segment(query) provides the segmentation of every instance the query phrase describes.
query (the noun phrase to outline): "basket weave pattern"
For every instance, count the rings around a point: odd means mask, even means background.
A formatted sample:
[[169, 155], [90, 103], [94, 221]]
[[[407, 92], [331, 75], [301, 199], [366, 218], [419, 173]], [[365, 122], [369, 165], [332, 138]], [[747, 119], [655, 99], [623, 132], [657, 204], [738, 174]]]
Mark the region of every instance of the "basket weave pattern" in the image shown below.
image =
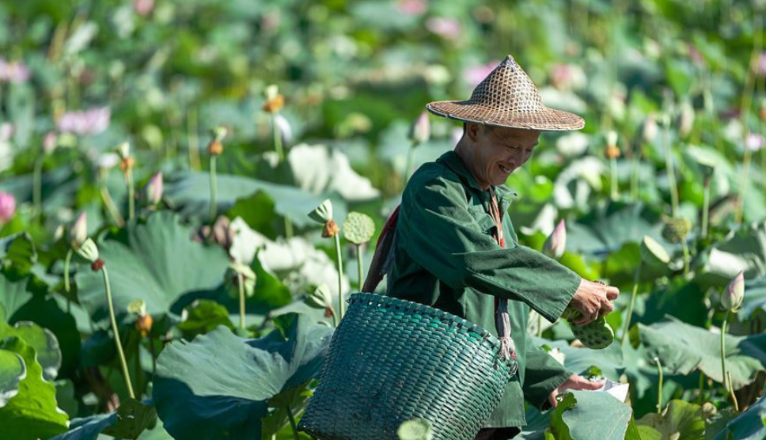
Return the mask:
[[433, 440], [471, 440], [499, 402], [515, 370], [515, 361], [505, 361], [498, 356], [500, 341], [486, 330], [468, 321], [429, 306], [374, 294], [358, 293], [350, 296], [348, 310], [333, 337], [319, 386], [299, 423], [299, 428], [320, 440], [398, 439], [396, 432], [401, 423], [412, 418], [424, 418], [433, 424]]
[[427, 104], [428, 110], [437, 115], [460, 120], [496, 126], [551, 131], [578, 130], [585, 126], [583, 118], [571, 113], [547, 108], [543, 103], [540, 94], [532, 81], [510, 55], [491, 72], [474, 90], [470, 99], [465, 101], [438, 101]]

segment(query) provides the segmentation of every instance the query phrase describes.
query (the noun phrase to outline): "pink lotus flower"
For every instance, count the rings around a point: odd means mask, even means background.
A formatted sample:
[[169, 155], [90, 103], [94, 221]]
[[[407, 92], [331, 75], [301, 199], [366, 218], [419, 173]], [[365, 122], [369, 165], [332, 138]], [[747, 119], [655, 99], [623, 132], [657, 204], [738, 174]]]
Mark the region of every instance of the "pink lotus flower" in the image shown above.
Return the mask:
[[7, 82], [19, 84], [27, 81], [30, 75], [29, 69], [22, 62], [8, 62], [4, 59], [0, 57], [0, 82]]
[[766, 76], [766, 52], [761, 52], [761, 53], [757, 60], [756, 60], [754, 68], [756, 73], [762, 76]]
[[543, 253], [552, 258], [557, 259], [561, 258], [565, 252], [567, 235], [565, 221], [562, 219], [558, 224], [550, 235], [546, 240], [543, 247]]
[[16, 202], [14, 196], [8, 193], [4, 192], [0, 192], [0, 224], [6, 223], [14, 217], [16, 206]]
[[474, 88], [490, 74], [498, 65], [501, 61], [494, 61], [484, 65], [480, 65], [468, 68], [463, 71], [463, 75], [467, 84], [472, 88]]
[[92, 108], [86, 111], [67, 112], [58, 120], [58, 127], [61, 132], [68, 133], [73, 133], [79, 135], [92, 135], [100, 133], [106, 130], [109, 126], [111, 113], [108, 107], [103, 107], [99, 108]]
[[428, 8], [427, 3], [423, 0], [403, 0], [399, 1], [397, 5], [399, 10], [406, 15], [417, 16], [421, 15], [426, 12]]
[[729, 283], [724, 291], [721, 299], [721, 303], [724, 308], [732, 312], [737, 312], [741, 307], [744, 299], [745, 285], [744, 273], [741, 270]]
[[459, 21], [453, 18], [433, 17], [426, 20], [426, 28], [445, 39], [456, 40], [462, 35], [462, 27]]
[[760, 150], [764, 147], [765, 140], [763, 136], [759, 134], [750, 133], [747, 137], [745, 142], [746, 148], [752, 152], [756, 152]]
[[134, 0], [133, 5], [135, 12], [140, 16], [145, 16], [149, 15], [152, 11], [154, 7], [154, 0]]
[[156, 206], [161, 201], [163, 193], [163, 177], [162, 172], [158, 172], [147, 182], [145, 189], [145, 194], [147, 201], [149, 205]]

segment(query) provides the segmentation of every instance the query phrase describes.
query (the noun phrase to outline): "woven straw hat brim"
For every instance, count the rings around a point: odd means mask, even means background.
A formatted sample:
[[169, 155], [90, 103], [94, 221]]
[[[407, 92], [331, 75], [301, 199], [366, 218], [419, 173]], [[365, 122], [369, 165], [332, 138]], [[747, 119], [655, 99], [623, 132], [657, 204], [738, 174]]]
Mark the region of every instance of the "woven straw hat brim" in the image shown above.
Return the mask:
[[469, 101], [438, 101], [427, 104], [427, 109], [436, 115], [458, 120], [494, 126], [545, 131], [566, 131], [582, 129], [585, 125], [584, 119], [579, 116], [569, 112], [546, 108], [537, 111], [519, 112], [503, 112], [480, 103]]

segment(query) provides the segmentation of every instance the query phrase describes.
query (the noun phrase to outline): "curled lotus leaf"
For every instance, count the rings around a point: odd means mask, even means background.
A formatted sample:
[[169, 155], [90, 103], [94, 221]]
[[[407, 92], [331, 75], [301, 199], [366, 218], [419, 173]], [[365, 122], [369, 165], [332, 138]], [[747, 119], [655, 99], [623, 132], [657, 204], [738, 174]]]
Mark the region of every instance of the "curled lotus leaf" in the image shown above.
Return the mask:
[[342, 229], [346, 240], [357, 245], [368, 242], [372, 239], [375, 231], [375, 225], [373, 219], [366, 215], [358, 212], [350, 212], [344, 222]]
[[666, 267], [670, 260], [670, 255], [664, 247], [664, 246], [650, 236], [644, 236], [641, 242], [640, 248], [641, 252], [641, 258], [642, 262], [654, 267]]

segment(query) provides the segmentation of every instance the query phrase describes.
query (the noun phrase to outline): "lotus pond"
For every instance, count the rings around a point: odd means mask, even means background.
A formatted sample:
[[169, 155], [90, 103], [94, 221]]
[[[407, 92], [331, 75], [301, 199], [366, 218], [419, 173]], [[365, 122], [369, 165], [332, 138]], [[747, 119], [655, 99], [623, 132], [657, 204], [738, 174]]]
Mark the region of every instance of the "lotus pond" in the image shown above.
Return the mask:
[[[0, 4], [0, 439], [308, 439], [295, 429], [316, 387], [334, 329], [344, 312], [343, 298], [359, 290], [383, 224], [399, 202], [409, 172], [453, 147], [462, 129], [454, 122], [420, 114], [429, 100], [463, 99], [509, 52], [524, 66], [549, 106], [582, 114], [587, 126], [580, 132], [544, 134], [532, 159], [506, 182], [518, 194], [509, 211], [522, 244], [545, 252], [584, 277], [618, 286], [622, 293], [595, 338], [562, 321], [551, 324], [532, 315], [528, 333], [572, 372], [630, 384], [625, 404], [604, 393], [572, 392], [555, 409], [543, 412], [529, 405], [522, 439], [766, 439], [766, 333], [766, 61], [763, 1], [601, 0], [454, 1], [400, 0], [250, 0], [25, 0]], [[416, 422], [402, 431], [402, 438], [431, 438]]]

